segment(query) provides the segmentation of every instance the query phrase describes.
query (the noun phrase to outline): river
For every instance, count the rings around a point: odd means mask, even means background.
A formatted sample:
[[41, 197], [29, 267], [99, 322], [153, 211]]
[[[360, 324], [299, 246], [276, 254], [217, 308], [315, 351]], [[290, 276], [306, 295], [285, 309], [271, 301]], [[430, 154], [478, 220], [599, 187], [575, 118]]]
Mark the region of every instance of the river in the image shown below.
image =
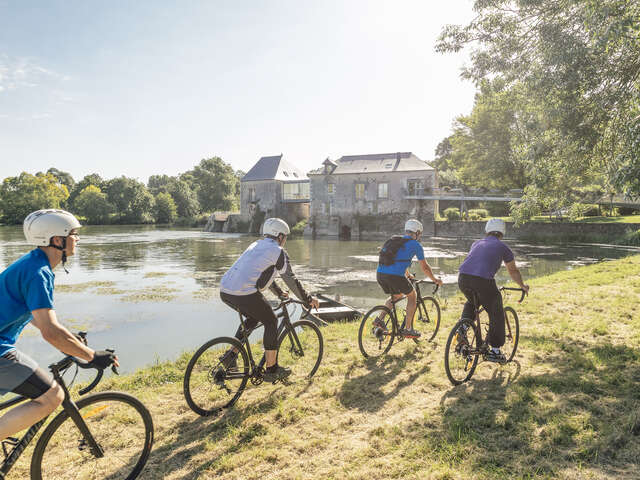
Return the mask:
[[[78, 252], [68, 263], [68, 276], [59, 266], [56, 270], [55, 306], [60, 321], [72, 330], [88, 330], [90, 344], [97, 349], [113, 347], [117, 350], [124, 373], [158, 361], [175, 359], [182, 351], [194, 349], [210, 337], [233, 334], [238, 323], [237, 315], [219, 300], [218, 291], [219, 278], [255, 237], [237, 234], [209, 233], [191, 229], [171, 229], [148, 226], [82, 227]], [[382, 241], [355, 241], [292, 239], [285, 244], [297, 275], [313, 291], [340, 298], [364, 311], [385, 298], [375, 280], [377, 250]], [[525, 279], [546, 275], [559, 270], [639, 253], [638, 248], [607, 245], [577, 244], [569, 245], [529, 244], [515, 241], [509, 242]], [[428, 262], [445, 283], [443, 294], [445, 298], [456, 293], [457, 270], [473, 240], [468, 239], [433, 238], [422, 240]], [[29, 250], [19, 227], [0, 227], [0, 268], [4, 268]], [[27, 326], [17, 345], [44, 366], [61, 355], [41, 339], [35, 327]], [[502, 268], [497, 278], [499, 284], [507, 280], [506, 270]]]

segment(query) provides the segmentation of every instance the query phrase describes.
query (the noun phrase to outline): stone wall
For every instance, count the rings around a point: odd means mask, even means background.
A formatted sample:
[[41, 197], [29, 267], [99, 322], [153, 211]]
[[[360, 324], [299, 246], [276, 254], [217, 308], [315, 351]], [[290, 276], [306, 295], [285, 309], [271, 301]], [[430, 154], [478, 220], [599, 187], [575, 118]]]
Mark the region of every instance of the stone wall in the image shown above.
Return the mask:
[[[531, 222], [516, 228], [513, 223], [507, 222], [506, 238], [525, 239], [546, 239], [560, 241], [612, 241], [628, 232], [640, 229], [640, 225], [636, 224], [612, 223], [549, 223]], [[485, 234], [484, 230], [485, 222], [446, 221], [446, 222], [434, 222], [434, 236], [447, 237], [481, 237]]]
[[[382, 215], [351, 215], [345, 218], [338, 216], [321, 216], [317, 218], [311, 217], [309, 224], [304, 233], [305, 236], [332, 236], [363, 240], [387, 238], [394, 234], [402, 234], [404, 230], [404, 223], [410, 217], [405, 214], [384, 214]], [[433, 236], [434, 217], [432, 213], [424, 213], [411, 218], [418, 218], [424, 225], [426, 235]]]
[[[252, 226], [250, 230], [255, 233], [258, 232], [259, 224], [264, 218], [277, 217], [284, 219], [291, 227], [301, 220], [309, 218], [309, 202], [282, 202], [282, 182], [275, 180], [265, 180], [263, 181], [253, 181], [241, 182], [241, 192], [240, 199], [242, 220], [250, 222]], [[249, 193], [252, 188], [256, 191], [254, 201], [251, 201]]]

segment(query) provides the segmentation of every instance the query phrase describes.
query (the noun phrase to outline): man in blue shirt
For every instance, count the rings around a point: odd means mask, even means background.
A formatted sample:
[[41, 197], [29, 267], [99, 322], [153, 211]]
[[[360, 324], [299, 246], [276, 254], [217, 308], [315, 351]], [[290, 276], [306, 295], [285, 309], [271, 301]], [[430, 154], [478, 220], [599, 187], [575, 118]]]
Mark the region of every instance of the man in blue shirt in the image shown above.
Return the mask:
[[[442, 280], [434, 276], [431, 268], [425, 260], [423, 247], [419, 242], [423, 229], [422, 223], [415, 219], [410, 219], [405, 224], [404, 244], [400, 247], [390, 265], [379, 265], [377, 271], [377, 280], [383, 291], [391, 296], [385, 304], [391, 310], [393, 301], [398, 300], [405, 296], [407, 297], [406, 318], [406, 324], [404, 329], [400, 329], [399, 334], [409, 338], [419, 338], [421, 334], [412, 327], [417, 304], [417, 295], [410, 281], [411, 275], [408, 270], [414, 256], [418, 259], [421, 268], [425, 275], [438, 285], [442, 285]], [[385, 326], [381, 319], [377, 319], [373, 325], [384, 329]]]
[[487, 360], [502, 363], [507, 360], [500, 350], [505, 342], [505, 320], [501, 295], [494, 278], [503, 261], [512, 279], [528, 294], [529, 286], [524, 284], [519, 270], [516, 265], [514, 256], [510, 248], [501, 241], [506, 231], [505, 221], [494, 218], [488, 221], [485, 227], [486, 237], [474, 242], [467, 257], [459, 268], [458, 286], [467, 299], [463, 309], [462, 317], [473, 319], [475, 314], [474, 299], [474, 293], [488, 314], [490, 321], [488, 336], [488, 341], [492, 348], [486, 356]]
[[106, 368], [112, 364], [118, 365], [117, 357], [108, 351], [95, 351], [85, 345], [58, 322], [53, 306], [54, 275], [53, 270], [60, 263], [64, 265], [68, 256], [74, 255], [78, 238], [77, 229], [81, 226], [75, 217], [67, 211], [50, 209], [35, 211], [26, 217], [23, 226], [27, 243], [37, 247], [14, 262], [0, 274], [0, 395], [11, 392], [33, 399], [14, 408], [0, 418], [0, 441], [32, 425], [52, 412], [64, 400], [64, 391], [30, 358], [16, 349], [15, 344], [24, 327], [30, 322], [39, 329], [44, 339], [62, 352], [85, 360], [98, 368]]

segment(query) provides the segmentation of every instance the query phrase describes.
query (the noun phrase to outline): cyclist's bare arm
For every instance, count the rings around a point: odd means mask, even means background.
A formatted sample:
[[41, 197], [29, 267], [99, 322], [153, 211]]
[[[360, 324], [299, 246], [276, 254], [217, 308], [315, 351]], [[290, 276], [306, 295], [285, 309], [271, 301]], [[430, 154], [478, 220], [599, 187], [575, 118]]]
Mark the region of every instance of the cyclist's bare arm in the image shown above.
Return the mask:
[[423, 272], [429, 279], [435, 283], [441, 287], [443, 283], [441, 279], [434, 276], [434, 275], [431, 268], [424, 258], [423, 260], [419, 260], [419, 264]]
[[32, 324], [39, 329], [44, 339], [49, 343], [64, 353], [90, 362], [94, 356], [94, 351], [83, 344], [68, 330], [57, 321], [56, 312], [52, 309], [43, 308], [32, 311], [33, 317]]
[[509, 262], [505, 262], [505, 265], [509, 274], [515, 283], [516, 282], [527, 294], [529, 290], [529, 286], [524, 283], [520, 272], [516, 265], [515, 260]]

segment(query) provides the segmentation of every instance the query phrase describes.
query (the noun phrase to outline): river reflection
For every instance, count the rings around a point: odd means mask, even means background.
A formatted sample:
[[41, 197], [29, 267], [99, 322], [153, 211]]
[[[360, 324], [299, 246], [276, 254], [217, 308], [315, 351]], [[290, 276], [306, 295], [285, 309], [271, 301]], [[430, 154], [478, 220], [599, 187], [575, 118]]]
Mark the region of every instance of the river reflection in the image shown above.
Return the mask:
[[[70, 274], [66, 275], [60, 268], [56, 270], [56, 310], [62, 322], [74, 329], [89, 330], [91, 344], [97, 348], [116, 347], [125, 372], [158, 360], [175, 359], [183, 350], [192, 350], [209, 338], [234, 332], [238, 320], [236, 314], [220, 302], [217, 289], [220, 277], [239, 255], [255, 238], [244, 235], [209, 233], [189, 229], [175, 230], [144, 226], [110, 226], [106, 227], [82, 227], [78, 253], [69, 263]], [[374, 280], [379, 241], [297, 240], [288, 240], [286, 246], [298, 276], [312, 291], [340, 297], [344, 301], [364, 310], [383, 299], [384, 295]], [[576, 266], [638, 253], [640, 249], [605, 245], [537, 245], [511, 241], [511, 246], [525, 278], [537, 277]], [[427, 261], [446, 284], [442, 294], [446, 297], [456, 293], [457, 270], [473, 240], [469, 239], [423, 239]], [[28, 250], [20, 227], [0, 227], [0, 268], [4, 268]], [[34, 327], [28, 327], [19, 341], [19, 347], [43, 365], [60, 355], [41, 339]], [[502, 268], [497, 279], [499, 283], [508, 281], [506, 271]]]

